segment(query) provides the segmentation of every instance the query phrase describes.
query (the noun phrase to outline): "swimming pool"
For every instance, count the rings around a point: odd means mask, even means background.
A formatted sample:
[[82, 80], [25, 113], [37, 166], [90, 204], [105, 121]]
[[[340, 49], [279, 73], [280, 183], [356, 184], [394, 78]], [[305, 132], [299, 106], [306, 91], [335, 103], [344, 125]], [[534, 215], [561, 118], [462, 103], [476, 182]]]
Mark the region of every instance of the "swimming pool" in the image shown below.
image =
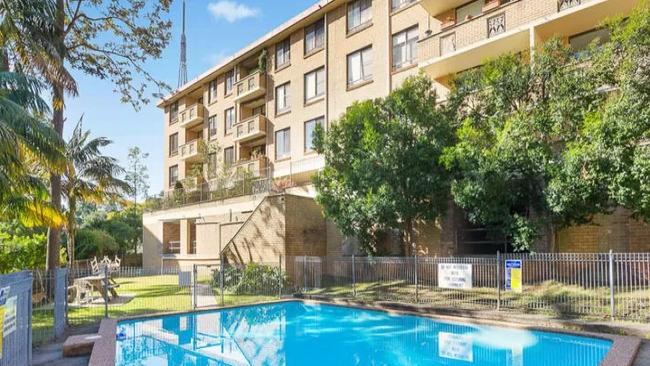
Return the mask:
[[237, 366], [242, 365], [267, 366], [318, 365], [439, 365], [514, 366], [598, 366], [612, 346], [612, 341], [565, 334], [456, 323], [409, 315], [398, 315], [377, 311], [297, 301], [286, 302], [120, 322], [116, 330], [124, 336], [116, 342], [116, 365], [218, 365]]

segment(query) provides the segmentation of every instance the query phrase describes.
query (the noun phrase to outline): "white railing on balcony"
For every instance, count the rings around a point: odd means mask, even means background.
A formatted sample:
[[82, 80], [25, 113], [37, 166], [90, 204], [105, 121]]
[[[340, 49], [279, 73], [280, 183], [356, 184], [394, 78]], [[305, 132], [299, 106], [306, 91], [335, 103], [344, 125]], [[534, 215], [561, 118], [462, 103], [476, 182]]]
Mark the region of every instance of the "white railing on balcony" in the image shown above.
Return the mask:
[[260, 94], [265, 90], [265, 80], [262, 73], [259, 71], [258, 71], [246, 76], [242, 79], [236, 83], [236, 98], [243, 99], [249, 97], [255, 97]]
[[169, 241], [167, 244], [163, 254], [180, 254], [180, 245], [181, 245], [180, 241]]
[[180, 155], [181, 159], [185, 159], [193, 157], [198, 156], [199, 151], [199, 139], [195, 139], [179, 147]]
[[179, 113], [179, 120], [182, 127], [195, 123], [202, 122], [203, 118], [203, 108], [201, 104], [195, 103], [185, 109]]
[[264, 136], [266, 133], [266, 117], [262, 115], [256, 115], [243, 120], [235, 125], [236, 131], [235, 136], [235, 140], [238, 141]]
[[580, 0], [559, 0], [558, 5], [559, 12], [560, 11], [565, 10], [579, 5], [583, 2]]
[[267, 173], [267, 162], [268, 160], [266, 156], [260, 156], [260, 157], [248, 160], [240, 161], [233, 165], [233, 173], [238, 174], [244, 172], [250, 173], [254, 177], [260, 177]]

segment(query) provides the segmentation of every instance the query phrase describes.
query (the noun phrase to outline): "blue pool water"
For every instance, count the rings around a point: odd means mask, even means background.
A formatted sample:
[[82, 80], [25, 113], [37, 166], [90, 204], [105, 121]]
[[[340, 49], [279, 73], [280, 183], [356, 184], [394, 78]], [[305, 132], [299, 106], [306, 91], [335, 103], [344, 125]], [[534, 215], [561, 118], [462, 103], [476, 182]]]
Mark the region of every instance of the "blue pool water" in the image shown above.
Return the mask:
[[597, 366], [611, 347], [610, 341], [552, 333], [454, 323], [413, 316], [392, 315], [383, 312], [300, 302], [296, 301], [223, 310], [122, 322], [118, 324], [118, 331], [126, 336], [117, 342], [116, 364], [120, 366], [131, 365], [163, 366], [198, 365], [238, 366], [242, 365], [267, 366], [321, 365], [336, 366], [358, 365], [379, 366], [413, 365], [488, 366]]

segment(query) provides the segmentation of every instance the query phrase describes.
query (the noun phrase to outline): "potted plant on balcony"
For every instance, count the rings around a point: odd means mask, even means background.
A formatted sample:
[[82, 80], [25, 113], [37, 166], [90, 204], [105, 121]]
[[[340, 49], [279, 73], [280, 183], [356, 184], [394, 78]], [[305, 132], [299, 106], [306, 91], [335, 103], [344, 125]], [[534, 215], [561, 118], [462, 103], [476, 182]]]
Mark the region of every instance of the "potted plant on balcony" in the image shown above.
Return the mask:
[[493, 10], [501, 5], [501, 0], [486, 0], [486, 1], [482, 9], [483, 12], [485, 13], [490, 11]]
[[455, 17], [451, 16], [447, 16], [444, 21], [443, 21], [441, 26], [443, 29], [446, 28], [453, 26], [456, 22]]
[[258, 58], [258, 70], [262, 75], [265, 74], [268, 68], [268, 54], [266, 50], [267, 49], [263, 49], [259, 57]]

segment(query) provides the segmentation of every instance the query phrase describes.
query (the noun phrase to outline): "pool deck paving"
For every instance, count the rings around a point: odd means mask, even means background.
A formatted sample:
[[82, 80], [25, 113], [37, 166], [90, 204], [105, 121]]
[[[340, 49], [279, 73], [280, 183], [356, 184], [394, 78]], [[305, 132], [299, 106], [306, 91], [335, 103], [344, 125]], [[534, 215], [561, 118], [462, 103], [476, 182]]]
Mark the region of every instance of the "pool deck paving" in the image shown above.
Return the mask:
[[644, 341], [641, 346], [637, 355], [637, 357], [633, 366], [650, 366], [650, 341]]

